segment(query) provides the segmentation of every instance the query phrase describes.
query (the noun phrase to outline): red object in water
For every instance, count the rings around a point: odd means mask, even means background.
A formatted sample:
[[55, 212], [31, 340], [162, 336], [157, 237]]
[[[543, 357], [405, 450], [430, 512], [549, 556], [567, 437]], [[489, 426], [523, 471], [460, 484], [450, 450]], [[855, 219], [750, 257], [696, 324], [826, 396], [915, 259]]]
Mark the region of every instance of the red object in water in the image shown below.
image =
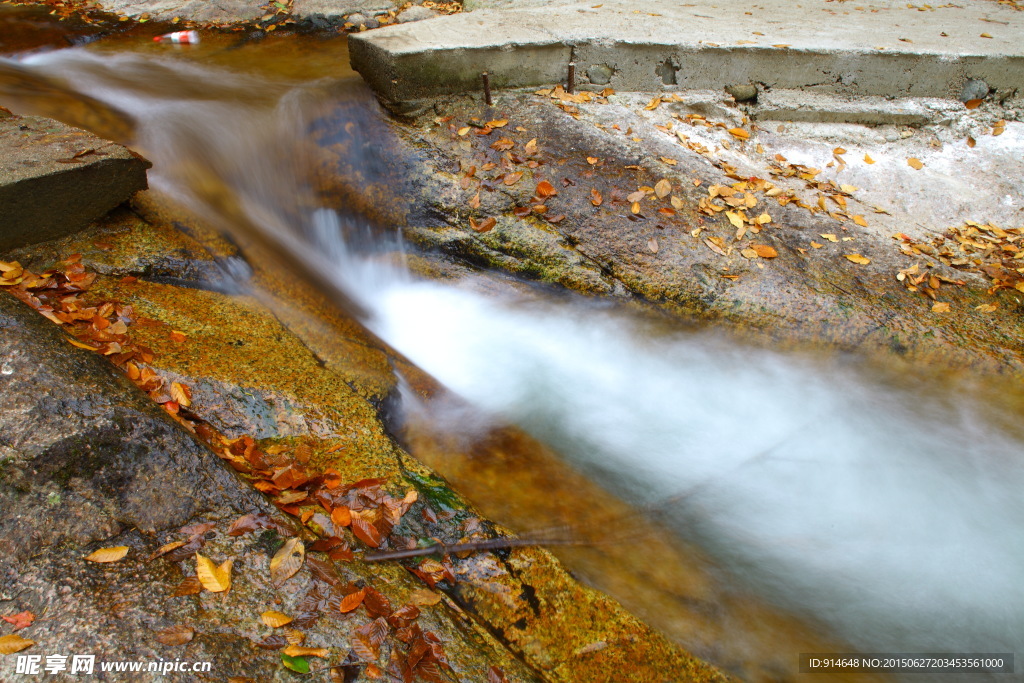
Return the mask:
[[197, 30], [188, 30], [169, 33], [154, 37], [154, 42], [165, 42], [175, 44], [197, 44], [199, 41], [199, 35]]

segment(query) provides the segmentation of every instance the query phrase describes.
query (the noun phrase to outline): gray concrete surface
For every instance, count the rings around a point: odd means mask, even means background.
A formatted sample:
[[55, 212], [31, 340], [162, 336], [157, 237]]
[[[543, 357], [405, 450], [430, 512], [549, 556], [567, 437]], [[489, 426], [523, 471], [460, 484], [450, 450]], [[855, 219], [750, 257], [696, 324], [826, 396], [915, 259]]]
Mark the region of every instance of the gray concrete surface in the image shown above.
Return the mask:
[[957, 5], [920, 10], [899, 0], [877, 0], [856, 5], [825, 0], [765, 0], [756, 4], [731, 0], [686, 5], [668, 0], [651, 0], [641, 5], [625, 0], [537, 6], [530, 2], [505, 9], [484, 9], [407, 25], [391, 26], [350, 37], [351, 62], [385, 102], [400, 102], [479, 90], [481, 72], [488, 71], [493, 88], [529, 87], [564, 82], [570, 57], [575, 57], [578, 86], [601, 89], [606, 84], [590, 85], [587, 74], [612, 72], [606, 85], [620, 91], [652, 91], [718, 88], [738, 84], [760, 83], [762, 88], [799, 89], [858, 96], [958, 98], [969, 80], [982, 80], [995, 92], [1024, 88], [1024, 13], [988, 0], [963, 0]]
[[0, 161], [0, 251], [60, 237], [80, 229], [127, 199], [136, 191], [147, 187], [146, 170], [152, 165], [123, 146], [99, 138], [89, 133], [47, 118], [10, 116], [0, 119], [0, 147], [5, 151]]

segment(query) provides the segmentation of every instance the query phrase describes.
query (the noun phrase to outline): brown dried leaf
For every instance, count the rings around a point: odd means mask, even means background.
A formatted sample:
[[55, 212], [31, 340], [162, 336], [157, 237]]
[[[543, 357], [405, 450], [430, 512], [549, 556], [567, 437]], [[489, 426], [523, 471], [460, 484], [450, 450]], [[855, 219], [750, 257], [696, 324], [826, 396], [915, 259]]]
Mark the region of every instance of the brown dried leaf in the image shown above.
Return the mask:
[[357, 514], [353, 510], [351, 528], [356, 537], [371, 547], [376, 548], [380, 545], [381, 539], [380, 533], [375, 526]]
[[183, 625], [174, 625], [155, 632], [155, 639], [163, 645], [172, 646], [184, 645], [192, 640], [195, 634], [194, 630], [190, 627]]
[[484, 233], [489, 231], [495, 227], [497, 220], [493, 217], [489, 217], [478, 223], [472, 218], [470, 218], [470, 226], [475, 232]]
[[752, 244], [751, 247], [759, 257], [767, 259], [774, 258], [778, 256], [776, 249], [768, 245], [756, 244]]
[[340, 601], [339, 610], [343, 613], [348, 613], [358, 608], [362, 603], [366, 595], [366, 588], [363, 588], [355, 592], [347, 595]]
[[427, 589], [418, 589], [410, 594], [409, 599], [412, 604], [420, 606], [431, 606], [440, 602], [442, 598], [440, 593]]
[[510, 186], [515, 184], [522, 178], [523, 174], [522, 172], [515, 172], [506, 175], [503, 180], [503, 185]]
[[191, 406], [191, 390], [187, 386], [177, 382], [172, 382], [170, 390], [171, 398], [175, 401], [182, 407], [187, 408]]
[[202, 589], [202, 585], [197, 576], [191, 576], [186, 578], [175, 588], [170, 597], [177, 597], [196, 594], [200, 593]]
[[659, 246], [658, 241], [654, 236], [647, 241], [647, 246], [648, 250], [652, 253], [657, 254], [659, 250]]
[[536, 196], [539, 198], [544, 199], [558, 194], [558, 192], [550, 182], [545, 180], [538, 183], [536, 190]]
[[305, 548], [300, 538], [295, 537], [288, 540], [271, 559], [270, 566], [270, 573], [273, 583], [279, 585], [296, 574], [302, 566], [305, 556]]

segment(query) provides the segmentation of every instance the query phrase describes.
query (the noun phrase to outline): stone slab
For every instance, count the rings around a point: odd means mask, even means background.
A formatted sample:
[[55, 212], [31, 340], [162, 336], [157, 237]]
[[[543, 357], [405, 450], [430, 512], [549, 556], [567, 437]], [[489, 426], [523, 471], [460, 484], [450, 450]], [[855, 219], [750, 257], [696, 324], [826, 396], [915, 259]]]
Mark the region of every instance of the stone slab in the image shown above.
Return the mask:
[[75, 232], [129, 198], [133, 193], [147, 187], [146, 171], [152, 164], [124, 147], [51, 119], [31, 116], [10, 116], [0, 119], [0, 149], [5, 150], [0, 162], [0, 251], [60, 237]]
[[620, 91], [652, 91], [723, 87], [739, 83], [758, 83], [770, 88], [804, 89], [855, 96], [957, 97], [969, 79], [983, 79], [993, 90], [1024, 89], [1024, 13], [991, 1], [972, 0], [924, 11], [902, 2], [879, 0], [855, 6], [819, 0], [806, 0], [797, 6], [787, 0], [766, 0], [756, 5], [733, 0], [698, 5], [656, 0], [644, 3], [642, 10], [625, 0], [603, 2], [488, 9], [442, 17], [422, 24], [391, 26], [349, 37], [351, 62], [385, 102], [400, 102], [479, 90], [481, 72], [488, 71], [493, 88], [530, 87], [565, 82], [569, 59], [575, 58], [578, 85], [588, 87], [587, 72], [601, 64], [612, 71], [606, 85]]

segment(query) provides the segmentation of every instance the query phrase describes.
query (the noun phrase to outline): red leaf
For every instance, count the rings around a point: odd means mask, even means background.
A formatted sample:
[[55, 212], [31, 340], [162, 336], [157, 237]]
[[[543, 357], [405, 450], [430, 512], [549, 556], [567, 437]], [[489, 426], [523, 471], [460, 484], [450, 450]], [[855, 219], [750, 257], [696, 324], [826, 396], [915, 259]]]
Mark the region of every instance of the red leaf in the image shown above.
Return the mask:
[[30, 626], [35, 619], [35, 615], [29, 611], [22, 611], [22, 612], [8, 616], [2, 616], [3, 619], [14, 626], [14, 630], [18, 630]]
[[536, 196], [539, 198], [544, 199], [558, 194], [558, 192], [551, 183], [545, 180], [537, 184], [536, 191]]

